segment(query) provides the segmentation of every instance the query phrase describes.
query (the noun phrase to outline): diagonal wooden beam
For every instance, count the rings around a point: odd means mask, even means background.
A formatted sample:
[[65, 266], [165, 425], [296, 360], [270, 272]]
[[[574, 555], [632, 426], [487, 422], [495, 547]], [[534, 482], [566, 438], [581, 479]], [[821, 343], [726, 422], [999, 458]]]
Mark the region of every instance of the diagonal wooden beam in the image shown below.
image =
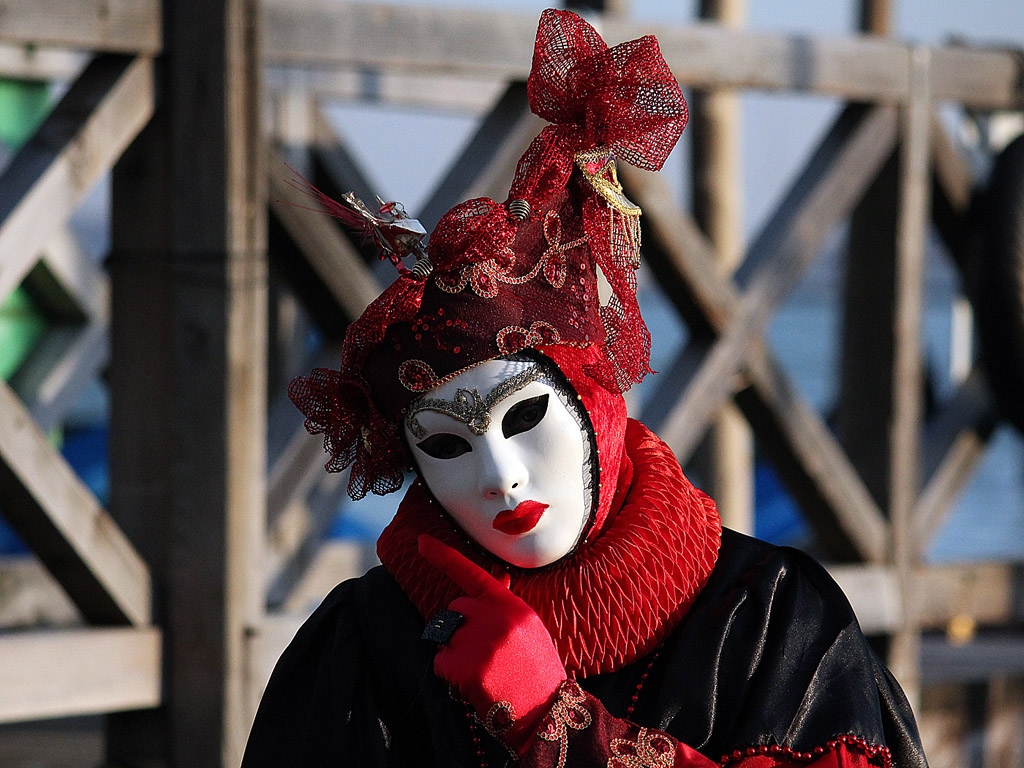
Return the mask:
[[81, 629], [20, 632], [0, 636], [0, 678], [5, 682], [0, 688], [0, 723], [157, 707], [161, 701], [161, 634], [156, 628], [90, 628]]
[[311, 152], [314, 165], [314, 181], [324, 192], [336, 198], [345, 193], [351, 192], [368, 204], [372, 203], [379, 191], [374, 188], [359, 160], [355, 157], [334, 130], [320, 109], [314, 109], [312, 117], [312, 143]]
[[151, 59], [104, 55], [94, 59], [29, 141], [18, 153], [0, 178], [0, 297], [8, 296], [35, 263], [50, 239], [62, 226], [87, 192], [109, 169], [149, 120], [153, 109], [153, 76]]
[[[742, 373], [733, 372], [724, 383], [729, 393], [740, 392], [737, 399], [749, 419], [756, 422], [763, 441], [784, 480], [832, 551], [847, 557], [860, 556], [870, 560], [883, 560], [887, 551], [888, 530], [883, 516], [820, 416], [790, 387], [758, 338], [747, 351]], [[695, 319], [708, 332], [728, 326], [740, 303], [740, 294], [733, 284], [722, 276], [713, 261], [712, 249], [690, 217], [673, 205], [671, 192], [661, 178], [623, 165], [619, 173], [631, 196], [643, 207], [648, 240], [657, 246], [645, 250], [645, 257], [692, 329]], [[690, 349], [661, 377], [662, 383], [645, 415], [653, 410], [655, 421], [663, 414], [672, 419], [671, 401], [678, 396], [677, 378], [697, 369], [694, 359], [704, 355], [701, 344], [711, 347], [706, 334], [697, 333]], [[683, 409], [675, 431], [688, 430]], [[687, 456], [699, 434], [689, 439], [680, 458]], [[664, 426], [655, 427], [663, 435]]]
[[[727, 325], [715, 328], [720, 337], [708, 352], [704, 365], [694, 369], [690, 379], [677, 382], [685, 395], [666, 420], [677, 429], [661, 435], [671, 445], [686, 454], [696, 444], [712, 417], [733, 393], [730, 384], [742, 364], [746, 351], [781, 301], [808, 266], [833, 226], [848, 214], [891, 151], [896, 135], [896, 113], [892, 107], [850, 107], [842, 114], [792, 186], [778, 210], [753, 243], [737, 278], [750, 286], [739, 298]], [[627, 183], [636, 176], [628, 170], [621, 175]], [[705, 274], [701, 279], [705, 285], [709, 279]]]
[[48, 244], [41, 260], [26, 277], [25, 284], [52, 324], [43, 339], [11, 379], [11, 385], [30, 410], [35, 421], [45, 431], [57, 424], [75, 403], [81, 390], [100, 373], [107, 364], [109, 355], [109, 280], [97, 263], [84, 254], [70, 231], [64, 228]]
[[63, 587], [87, 619], [95, 623], [144, 625], [150, 621], [150, 575], [145, 563], [112, 519], [31, 419], [29, 412], [6, 384], [0, 381], [0, 494], [4, 515]]
[[83, 388], [101, 374], [109, 359], [109, 329], [106, 323], [93, 321], [81, 325], [61, 326], [50, 329], [11, 379], [11, 387], [27, 405], [33, 419], [42, 430], [47, 430], [59, 424], [75, 405]]
[[792, 387], [779, 367], [770, 360], [761, 345], [755, 345], [746, 359], [746, 372], [753, 386], [737, 393], [736, 401], [759, 437], [759, 445], [771, 459], [787, 487], [800, 504], [824, 545], [839, 558], [883, 562], [889, 553], [891, 530], [884, 516], [823, 419]]
[[481, 197], [503, 200], [507, 197], [509, 184], [519, 159], [546, 123], [530, 111], [525, 82], [513, 80], [493, 106], [448, 172], [429, 197], [420, 218], [425, 227], [432, 229], [448, 209], [463, 200]]
[[269, 195], [271, 209], [318, 278], [327, 288], [340, 310], [350, 318], [358, 317], [370, 302], [381, 293], [382, 288], [351, 243], [342, 233], [339, 227], [327, 214], [301, 206], [313, 204], [289, 185], [278, 169], [285, 167], [283, 159], [272, 149], [269, 164]]
[[923, 476], [925, 483], [911, 515], [913, 539], [923, 551], [927, 548], [945, 519], [956, 497], [966, 484], [973, 469], [983, 456], [987, 444], [999, 420], [993, 397], [981, 371], [975, 368], [938, 415], [928, 425], [924, 438]]
[[932, 174], [932, 222], [948, 248], [962, 274], [965, 268], [965, 239], [966, 225], [972, 197], [974, 182], [970, 168], [962, 155], [953, 144], [940, 120], [933, 115], [931, 121], [931, 135], [930, 139]]

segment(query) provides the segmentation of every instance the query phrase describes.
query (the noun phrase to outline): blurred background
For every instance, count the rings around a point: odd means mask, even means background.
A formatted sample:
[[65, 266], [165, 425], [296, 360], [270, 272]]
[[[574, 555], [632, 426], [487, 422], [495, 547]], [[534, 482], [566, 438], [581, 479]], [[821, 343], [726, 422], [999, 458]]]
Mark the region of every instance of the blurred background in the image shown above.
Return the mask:
[[[450, 205], [480, 194], [504, 200], [517, 158], [542, 125], [529, 114], [524, 85], [541, 3], [236, 0], [85, 4], [14, 0], [0, 27], [0, 766], [235, 764], [272, 662], [302, 619], [336, 583], [375, 565], [374, 541], [395, 510], [398, 495], [348, 501], [345, 476], [323, 473], [324, 454], [284, 395], [291, 377], [337, 362], [344, 327], [393, 278], [393, 267], [376, 262], [288, 184], [300, 173], [328, 193], [399, 201], [429, 229]], [[659, 178], [620, 169], [625, 191], [646, 211], [639, 300], [652, 334], [652, 375], [630, 392], [630, 411], [669, 441], [694, 481], [717, 499], [727, 524], [773, 542], [802, 547], [826, 562], [916, 706], [932, 766], [1024, 767], [1024, 442], [1024, 10], [1018, 0], [799, 0], [782, 4], [744, 0], [608, 0], [570, 6], [587, 16], [610, 44], [653, 32], [688, 97], [692, 121]]]

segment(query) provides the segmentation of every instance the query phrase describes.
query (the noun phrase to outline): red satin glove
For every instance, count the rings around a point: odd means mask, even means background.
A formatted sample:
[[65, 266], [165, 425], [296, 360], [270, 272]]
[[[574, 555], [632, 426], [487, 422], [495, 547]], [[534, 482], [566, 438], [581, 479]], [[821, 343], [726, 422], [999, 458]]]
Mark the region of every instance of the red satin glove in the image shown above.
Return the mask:
[[[500, 581], [447, 545], [424, 533], [418, 539], [419, 553], [461, 587], [467, 595], [453, 600], [449, 607], [466, 617], [462, 624], [439, 650], [434, 661], [434, 673], [452, 685], [471, 703], [481, 720], [509, 746], [519, 751], [527, 746], [541, 719], [550, 709], [560, 685], [568, 677], [550, 634], [535, 611]], [[513, 724], [509, 727], [508, 713], [513, 715]]]

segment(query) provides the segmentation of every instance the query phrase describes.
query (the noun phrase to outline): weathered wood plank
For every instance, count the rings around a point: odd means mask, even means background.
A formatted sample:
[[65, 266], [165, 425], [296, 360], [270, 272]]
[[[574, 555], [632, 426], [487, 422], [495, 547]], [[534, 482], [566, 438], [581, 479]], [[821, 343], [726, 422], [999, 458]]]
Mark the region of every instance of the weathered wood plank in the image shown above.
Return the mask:
[[338, 225], [327, 214], [302, 207], [310, 201], [290, 187], [277, 169], [285, 168], [283, 160], [273, 155], [269, 163], [269, 197], [272, 211], [287, 231], [319, 278], [328, 289], [341, 310], [350, 318], [358, 317], [370, 302], [378, 296], [382, 289], [349, 240], [341, 233]]
[[31, 419], [29, 412], [6, 384], [0, 382], [0, 494], [4, 498], [4, 515], [62, 585], [87, 618], [98, 623], [147, 624], [150, 618], [150, 577], [146, 565], [116, 525]]
[[40, 343], [11, 379], [11, 385], [29, 409], [36, 423], [45, 431], [58, 422], [73, 407], [81, 390], [101, 372], [108, 362], [109, 281], [98, 265], [84, 254], [71, 233], [64, 228], [47, 246], [42, 259], [26, 277], [26, 285], [53, 325]]
[[957, 101], [977, 109], [1021, 108], [1024, 104], [1024, 90], [1021, 86], [1021, 68], [1019, 54], [1007, 50], [1001, 51], [989, 49], [951, 45], [925, 50], [930, 60], [930, 71], [931, 91], [936, 101], [946, 100]]
[[1012, 566], [997, 564], [976, 564], [941, 566], [917, 566], [912, 573], [912, 596], [909, 600], [901, 593], [896, 570], [890, 565], [877, 564], [863, 565], [828, 564], [827, 568], [851, 602], [865, 631], [872, 633], [890, 633], [897, 630], [904, 620], [904, 613], [912, 608], [921, 628], [944, 630], [953, 618], [967, 619], [979, 626], [1004, 624], [1014, 619], [1014, 576]]
[[[315, 69], [304, 72], [309, 90], [318, 100], [365, 101], [408, 107], [424, 107], [458, 113], [479, 114], [494, 104], [506, 87], [502, 80], [483, 78], [467, 73], [446, 76], [389, 70], [373, 72], [371, 89], [367, 87], [368, 76], [365, 71]], [[290, 74], [296, 70], [270, 64], [266, 76], [267, 87], [272, 96], [277, 96], [287, 89]], [[0, 72], [4, 60], [0, 48]]]
[[326, 473], [317, 465], [318, 472], [313, 478], [310, 490], [301, 498], [294, 498], [279, 515], [269, 534], [265, 563], [266, 567], [267, 603], [271, 608], [279, 607], [287, 601], [315, 558], [346, 494], [348, 473]]
[[156, 628], [104, 628], [18, 632], [0, 635], [0, 723], [157, 707], [161, 700], [161, 634]]
[[11, 386], [28, 406], [33, 419], [42, 430], [47, 430], [59, 424], [78, 401], [78, 396], [88, 384], [101, 374], [108, 361], [109, 353], [108, 326], [101, 322], [91, 322], [79, 327], [64, 327], [51, 329], [11, 379]]
[[32, 81], [72, 80], [76, 78], [84, 67], [88, 59], [87, 54], [51, 49], [42, 49], [26, 44], [20, 45], [0, 43], [0, 75], [8, 78]]
[[[421, 72], [490, 74], [503, 79], [526, 79], [537, 19], [533, 14], [461, 10], [457, 15], [440, 8], [319, 1], [297, 4], [284, 0], [264, 0], [268, 22], [267, 57], [272, 63], [347, 68], [367, 66]], [[667, 61], [679, 80], [689, 86], [795, 90], [833, 95], [851, 101], [899, 101], [910, 97], [909, 45], [872, 36], [815, 37], [732, 30], [716, 24], [654, 25], [608, 16], [593, 20], [609, 44], [656, 33]], [[939, 97], [987, 108], [1019, 105], [1018, 74], [1013, 53], [951, 47], [936, 49], [935, 94]], [[461, 41], [455, 48], [448, 43], [453, 39]]]
[[[911, 57], [911, 98], [902, 111], [899, 181], [899, 202], [896, 235], [896, 287], [893, 323], [894, 358], [892, 372], [893, 414], [889, 437], [890, 517], [893, 542], [892, 551], [899, 584], [909, 602], [913, 595], [912, 570], [923, 557], [922, 543], [914, 535], [912, 515], [920, 487], [921, 429], [923, 414], [923, 363], [921, 349], [924, 262], [930, 207], [930, 144], [932, 107], [930, 50], [915, 47]], [[889, 651], [890, 668], [901, 684], [910, 701], [916, 704], [920, 699], [920, 631], [913, 606], [908, 604], [903, 620], [892, 638]]]
[[255, 705], [259, 702], [272, 672], [280, 656], [308, 616], [306, 613], [275, 613], [266, 615], [249, 636], [247, 641], [246, 664], [246, 677], [249, 682], [249, 698]]
[[8, 295], [37, 260], [43, 249], [76, 207], [85, 194], [111, 166], [148, 121], [153, 109], [152, 63], [149, 59], [107, 55], [95, 58], [29, 141], [15, 157], [0, 179], [0, 296]]
[[0, 42], [29, 44], [40, 47], [56, 47], [85, 49], [96, 51], [153, 55], [159, 53], [161, 44], [161, 4], [158, 0], [48, 0], [44, 4], [33, 0], [5, 0], [0, 28]]
[[[316, 476], [323, 474], [326, 460], [321, 436], [311, 436], [305, 429], [302, 416], [282, 390], [275, 398], [269, 410], [268, 427], [267, 509], [268, 527], [272, 529], [277, 518], [291, 501], [305, 496]], [[329, 344], [314, 355], [308, 356], [301, 369], [304, 373], [319, 367], [338, 368], [341, 357], [340, 344]]]

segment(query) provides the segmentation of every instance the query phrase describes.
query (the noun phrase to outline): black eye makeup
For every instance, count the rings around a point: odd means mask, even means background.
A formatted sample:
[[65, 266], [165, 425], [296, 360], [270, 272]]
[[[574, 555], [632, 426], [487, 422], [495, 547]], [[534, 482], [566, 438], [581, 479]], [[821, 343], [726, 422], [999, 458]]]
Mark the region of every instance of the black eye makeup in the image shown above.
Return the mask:
[[539, 396], [520, 401], [507, 411], [502, 420], [502, 431], [505, 438], [509, 438], [515, 435], [526, 432], [534, 428], [544, 418], [548, 406], [549, 394], [544, 394]]
[[431, 436], [417, 443], [417, 447], [431, 457], [443, 460], [455, 458], [471, 451], [471, 447], [467, 440], [454, 434], [446, 433], [439, 433]]

